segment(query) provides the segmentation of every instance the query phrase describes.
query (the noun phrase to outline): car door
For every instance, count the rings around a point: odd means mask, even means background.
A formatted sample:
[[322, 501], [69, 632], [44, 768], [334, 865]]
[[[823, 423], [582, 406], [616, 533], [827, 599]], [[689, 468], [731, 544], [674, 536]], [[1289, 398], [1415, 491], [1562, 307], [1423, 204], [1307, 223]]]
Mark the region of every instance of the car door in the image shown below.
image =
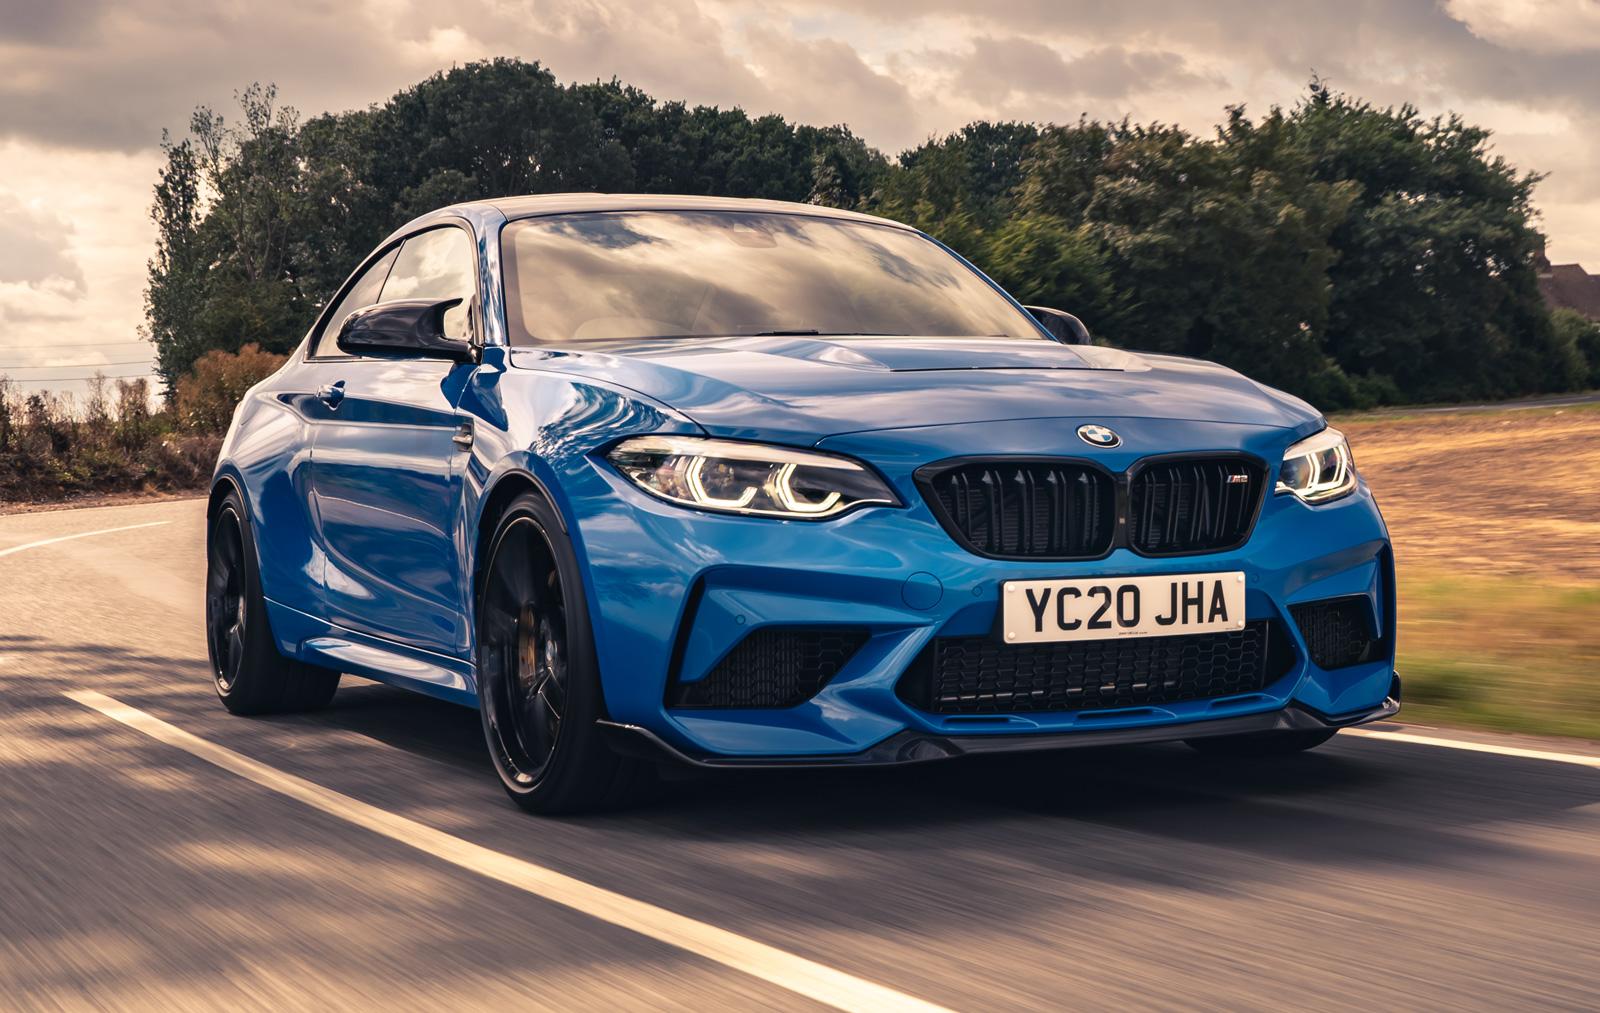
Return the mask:
[[[456, 412], [456, 402], [475, 365], [428, 358], [346, 356], [333, 359], [321, 396], [326, 409], [315, 427], [311, 474], [315, 521], [324, 551], [322, 618], [340, 627], [417, 649], [464, 659], [468, 650], [466, 615], [460, 592], [457, 534], [460, 517], [462, 468], [470, 441], [470, 423]], [[414, 234], [400, 244], [377, 301], [460, 298], [463, 302], [445, 315], [446, 332], [464, 340], [471, 339], [478, 288], [472, 238], [465, 226], [445, 225]]]

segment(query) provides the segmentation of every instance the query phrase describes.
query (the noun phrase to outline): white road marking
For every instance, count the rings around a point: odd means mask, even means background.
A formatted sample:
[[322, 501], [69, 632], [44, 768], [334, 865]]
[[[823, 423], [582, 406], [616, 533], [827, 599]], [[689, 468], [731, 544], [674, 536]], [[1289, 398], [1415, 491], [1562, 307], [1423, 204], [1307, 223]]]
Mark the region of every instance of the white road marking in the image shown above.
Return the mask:
[[1350, 736], [1495, 754], [1520, 758], [1566, 763], [1600, 769], [1600, 756], [1530, 749], [1489, 743], [1432, 736], [1406, 732], [1398, 732], [1367, 729], [1346, 729], [1340, 736]]
[[0, 557], [22, 552], [28, 550], [67, 541], [101, 535], [169, 524], [169, 521], [156, 521], [60, 536], [0, 549]]
[[69, 691], [63, 695], [168, 745], [309, 806], [470, 871], [756, 977], [800, 995], [843, 1010], [876, 1011], [904, 1010], [936, 1013], [940, 1007], [777, 948], [502, 853], [497, 852], [279, 770], [194, 735], [138, 709], [94, 691]]

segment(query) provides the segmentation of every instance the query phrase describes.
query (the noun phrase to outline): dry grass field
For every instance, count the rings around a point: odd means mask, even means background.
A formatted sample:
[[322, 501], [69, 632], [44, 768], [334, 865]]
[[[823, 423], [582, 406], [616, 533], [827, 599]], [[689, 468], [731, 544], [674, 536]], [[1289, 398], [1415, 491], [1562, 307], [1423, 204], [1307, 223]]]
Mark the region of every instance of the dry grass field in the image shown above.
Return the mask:
[[1400, 586], [1399, 669], [1407, 689], [1407, 717], [1412, 720], [1600, 738], [1600, 405], [1558, 409], [1480, 410], [1435, 414], [1351, 416], [1333, 420], [1350, 438], [1359, 467], [1377, 495], [1394, 539]]

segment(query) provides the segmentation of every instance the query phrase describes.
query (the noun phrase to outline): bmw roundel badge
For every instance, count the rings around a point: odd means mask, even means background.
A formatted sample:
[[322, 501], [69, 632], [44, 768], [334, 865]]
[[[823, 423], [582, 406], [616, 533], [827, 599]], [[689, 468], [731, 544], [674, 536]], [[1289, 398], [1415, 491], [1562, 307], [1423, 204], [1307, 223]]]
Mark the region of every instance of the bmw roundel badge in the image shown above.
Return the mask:
[[1093, 446], [1106, 449], [1118, 447], [1121, 443], [1120, 437], [1112, 430], [1104, 426], [1093, 424], [1087, 424], [1078, 427], [1077, 434], [1083, 441]]

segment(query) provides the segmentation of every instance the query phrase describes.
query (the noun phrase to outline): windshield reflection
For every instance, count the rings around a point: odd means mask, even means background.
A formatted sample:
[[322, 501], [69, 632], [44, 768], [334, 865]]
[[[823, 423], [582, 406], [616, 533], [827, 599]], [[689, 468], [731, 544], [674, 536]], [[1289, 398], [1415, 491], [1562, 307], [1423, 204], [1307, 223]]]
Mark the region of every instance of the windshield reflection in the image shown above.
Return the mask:
[[716, 212], [610, 212], [525, 219], [508, 224], [503, 235], [508, 323], [513, 345], [559, 344], [653, 338], [820, 334], [825, 335], [1042, 338], [1027, 319], [972, 270], [927, 239], [899, 228], [801, 215]]

